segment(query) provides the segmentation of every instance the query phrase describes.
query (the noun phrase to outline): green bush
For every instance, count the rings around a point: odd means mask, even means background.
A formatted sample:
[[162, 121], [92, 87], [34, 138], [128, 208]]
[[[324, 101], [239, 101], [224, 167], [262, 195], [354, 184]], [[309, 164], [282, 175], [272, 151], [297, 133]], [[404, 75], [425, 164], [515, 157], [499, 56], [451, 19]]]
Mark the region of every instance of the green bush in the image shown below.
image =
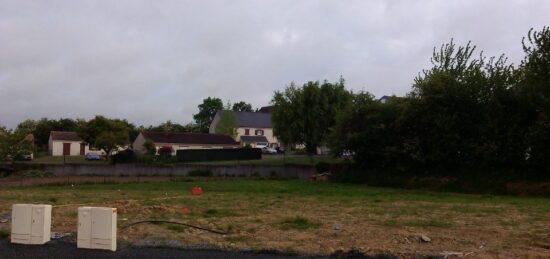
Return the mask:
[[194, 169], [189, 172], [189, 176], [204, 177], [209, 177], [213, 175], [213, 173], [208, 169]]
[[329, 172], [330, 170], [330, 164], [326, 162], [320, 161], [322, 162], [318, 162], [315, 166], [317, 173], [322, 173]]

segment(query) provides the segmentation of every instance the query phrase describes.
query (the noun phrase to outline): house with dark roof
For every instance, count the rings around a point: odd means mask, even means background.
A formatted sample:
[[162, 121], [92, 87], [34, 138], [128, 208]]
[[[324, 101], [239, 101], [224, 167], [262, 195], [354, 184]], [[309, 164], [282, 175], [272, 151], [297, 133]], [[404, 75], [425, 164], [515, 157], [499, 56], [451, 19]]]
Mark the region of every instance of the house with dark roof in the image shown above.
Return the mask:
[[[232, 113], [234, 116], [236, 130], [235, 141], [240, 142], [241, 146], [249, 145], [255, 147], [258, 145], [267, 145], [274, 148], [281, 146], [273, 132], [273, 128], [271, 118], [271, 114], [267, 112], [252, 112], [230, 111], [222, 111], [227, 113], [228, 112]], [[209, 131], [211, 134], [215, 134], [218, 124], [220, 121], [222, 112], [218, 110], [210, 126]]]
[[184, 149], [212, 149], [235, 148], [239, 148], [239, 143], [237, 142], [231, 137], [227, 135], [218, 134], [196, 133], [177, 133], [167, 132], [141, 131], [133, 143], [133, 147], [134, 151], [141, 154], [145, 153], [144, 143], [148, 140], [153, 142], [157, 150], [162, 147], [171, 147], [174, 155], [175, 155], [177, 150]]
[[51, 131], [49, 136], [48, 149], [50, 155], [55, 156], [73, 156], [84, 155], [90, 150], [88, 145], [80, 138], [76, 132], [62, 131]]

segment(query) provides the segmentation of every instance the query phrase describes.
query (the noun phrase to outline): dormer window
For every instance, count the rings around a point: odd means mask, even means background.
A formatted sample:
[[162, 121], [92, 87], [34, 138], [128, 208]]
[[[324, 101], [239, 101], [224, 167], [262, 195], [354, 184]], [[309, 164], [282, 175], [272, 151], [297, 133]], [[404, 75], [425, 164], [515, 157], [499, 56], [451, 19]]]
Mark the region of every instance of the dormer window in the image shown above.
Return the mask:
[[258, 136], [263, 136], [264, 135], [264, 131], [262, 130], [255, 130], [255, 135]]

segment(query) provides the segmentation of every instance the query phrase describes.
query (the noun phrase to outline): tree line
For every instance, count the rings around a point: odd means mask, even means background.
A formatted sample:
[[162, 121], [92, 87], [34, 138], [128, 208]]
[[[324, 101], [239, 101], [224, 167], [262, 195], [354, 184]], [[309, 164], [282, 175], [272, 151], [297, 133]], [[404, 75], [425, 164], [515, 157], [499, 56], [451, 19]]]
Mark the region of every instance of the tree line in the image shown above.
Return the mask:
[[[54, 119], [44, 118], [37, 120], [28, 119], [20, 122], [14, 130], [10, 130], [0, 125], [0, 160], [3, 161], [9, 157], [17, 157], [22, 154], [32, 151], [44, 152], [48, 150], [48, 142], [51, 131], [70, 131], [77, 132], [82, 139], [93, 146], [105, 150], [108, 155], [119, 147], [123, 147], [132, 143], [141, 131], [175, 132], [207, 132], [210, 124], [214, 116], [218, 110], [229, 109], [235, 111], [253, 111], [251, 104], [241, 101], [232, 104], [228, 101], [224, 107], [221, 99], [217, 98], [207, 97], [198, 107], [198, 112], [195, 116], [195, 123], [181, 124], [169, 120], [158, 125], [138, 126], [129, 122], [125, 119], [108, 118], [99, 114], [90, 120], [66, 118]], [[34, 144], [27, 141], [21, 141], [29, 134], [34, 135]]]
[[356, 164], [362, 168], [387, 172], [443, 174], [470, 168], [502, 169], [520, 172], [532, 171], [537, 176], [548, 176], [550, 166], [550, 27], [545, 27], [540, 31], [530, 30], [521, 43], [526, 55], [518, 66], [511, 65], [505, 56], [487, 57], [470, 43], [460, 47], [452, 41], [434, 50], [431, 60], [433, 66], [421, 72], [414, 80], [411, 91], [403, 97], [391, 96], [383, 103], [368, 92], [353, 92], [345, 89], [343, 78], [338, 82], [309, 82], [300, 87], [292, 84], [283, 91], [275, 92], [272, 102], [274, 106], [272, 118], [276, 135], [286, 144], [303, 143], [310, 153], [318, 146], [327, 144], [335, 155], [352, 154]]

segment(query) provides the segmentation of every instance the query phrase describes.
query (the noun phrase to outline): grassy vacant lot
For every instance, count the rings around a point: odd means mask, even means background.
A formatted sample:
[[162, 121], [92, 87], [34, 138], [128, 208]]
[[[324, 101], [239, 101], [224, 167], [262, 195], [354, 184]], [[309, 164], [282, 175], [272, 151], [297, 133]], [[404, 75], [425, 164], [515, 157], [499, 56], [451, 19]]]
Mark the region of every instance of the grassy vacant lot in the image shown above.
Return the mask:
[[[177, 181], [146, 183], [64, 185], [33, 187], [7, 187], [0, 189], [0, 214], [9, 213], [11, 204], [18, 202], [37, 202], [54, 204], [52, 231], [76, 232], [77, 210], [78, 204], [117, 207], [119, 212], [119, 238], [131, 242], [146, 239], [153, 239], [159, 241], [175, 240], [184, 245], [208, 245], [227, 248], [264, 248], [311, 253], [330, 253], [336, 250], [356, 248], [369, 252], [389, 252], [406, 257], [414, 255], [440, 255], [451, 252], [469, 256], [473, 258], [516, 255], [542, 257], [550, 256], [550, 199], [438, 193], [369, 187], [365, 186], [301, 181], [192, 179], [181, 179]], [[138, 225], [122, 230], [120, 226], [136, 220], [158, 219], [179, 221], [222, 230], [230, 230], [230, 234], [224, 236], [175, 225]], [[203, 196], [190, 196], [190, 189], [194, 186], [201, 186], [204, 192]], [[420, 242], [419, 235], [430, 237], [430, 242]], [[188, 208], [188, 213], [183, 214], [181, 208]], [[10, 223], [3, 223], [0, 228], [5, 227]]]

